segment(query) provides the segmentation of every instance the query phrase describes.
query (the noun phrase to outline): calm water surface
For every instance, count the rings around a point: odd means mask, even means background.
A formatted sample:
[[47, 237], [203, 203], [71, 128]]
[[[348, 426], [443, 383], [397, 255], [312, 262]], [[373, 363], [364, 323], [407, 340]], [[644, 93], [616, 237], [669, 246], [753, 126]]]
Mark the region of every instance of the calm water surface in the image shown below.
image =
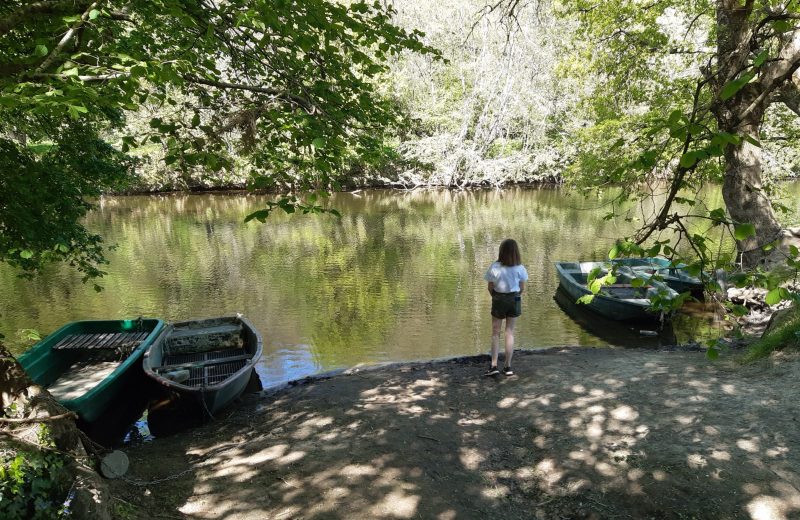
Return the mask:
[[266, 386], [315, 373], [368, 362], [423, 359], [487, 352], [490, 332], [490, 301], [482, 275], [496, 256], [499, 242], [508, 236], [518, 240], [530, 277], [517, 330], [517, 346], [524, 348], [564, 345], [601, 346], [682, 341], [698, 331], [698, 320], [680, 319], [675, 336], [645, 339], [627, 327], [595, 320], [556, 296], [555, 260], [602, 259], [618, 237], [629, 233], [628, 224], [602, 220], [608, 209], [599, 200], [567, 195], [556, 189], [514, 189], [499, 191], [370, 191], [335, 195], [331, 201], [344, 217], [275, 214], [266, 224], [242, 221], [266, 200], [263, 196], [232, 194], [106, 197], [88, 219], [88, 226], [118, 247], [108, 255], [111, 262], [100, 293], [80, 282], [80, 276], [61, 266], [32, 281], [21, 280], [6, 266], [0, 266], [0, 332], [17, 352], [25, 348], [18, 331], [31, 328], [45, 335], [69, 320], [147, 316], [175, 320], [243, 312], [265, 336], [265, 353], [258, 372]]

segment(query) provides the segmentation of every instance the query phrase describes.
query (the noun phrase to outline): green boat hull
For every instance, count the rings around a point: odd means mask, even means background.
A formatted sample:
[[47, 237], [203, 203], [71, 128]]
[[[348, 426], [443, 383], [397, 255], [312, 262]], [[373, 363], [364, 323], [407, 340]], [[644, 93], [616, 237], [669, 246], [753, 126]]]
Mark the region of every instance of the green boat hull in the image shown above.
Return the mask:
[[92, 320], [72, 322], [62, 327], [21, 355], [18, 360], [22, 366], [34, 382], [44, 387], [52, 385], [75, 364], [87, 356], [87, 349], [76, 348], [62, 349], [52, 348], [73, 335], [103, 334], [143, 332], [147, 334], [127, 357], [108, 375], [81, 395], [73, 398], [58, 400], [62, 405], [78, 414], [81, 419], [89, 423], [97, 421], [107, 409], [110, 403], [124, 391], [126, 387], [141, 371], [141, 363], [143, 355], [163, 329], [165, 322], [155, 319], [142, 319], [138, 320]]

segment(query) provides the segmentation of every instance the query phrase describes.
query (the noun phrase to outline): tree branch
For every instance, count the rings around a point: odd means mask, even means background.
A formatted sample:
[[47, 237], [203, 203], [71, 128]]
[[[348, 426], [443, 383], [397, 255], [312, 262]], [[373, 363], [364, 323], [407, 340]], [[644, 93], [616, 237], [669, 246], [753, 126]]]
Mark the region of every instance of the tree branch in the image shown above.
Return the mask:
[[[669, 211], [674, 200], [682, 187], [683, 181], [687, 173], [692, 172], [696, 167], [696, 163], [688, 168], [678, 165], [677, 172], [671, 184], [670, 190], [659, 214], [653, 222], [643, 229], [636, 239], [636, 244], [641, 244], [645, 241], [657, 230], [664, 229], [673, 222], [680, 219], [678, 215], [669, 216]], [[689, 119], [689, 124], [694, 123], [698, 112], [700, 94], [707, 81], [706, 79], [698, 81], [693, 96], [693, 107]], [[682, 149], [682, 154], [686, 154], [692, 141], [692, 134], [688, 131]]]
[[50, 1], [40, 1], [24, 5], [9, 15], [5, 18], [0, 19], [0, 37], [7, 33], [27, 18], [33, 15], [44, 14], [58, 14], [71, 13], [77, 10], [84, 10], [90, 1], [64, 0], [52, 0]]
[[267, 87], [261, 87], [243, 84], [232, 83], [221, 81], [205, 79], [191, 74], [183, 75], [183, 79], [189, 83], [200, 84], [222, 89], [227, 89], [242, 90], [265, 94], [287, 101], [302, 108], [312, 115], [319, 111], [315, 105], [309, 100], [300, 96], [276, 89]]
[[98, 6], [99, 2], [92, 2], [85, 10], [81, 17], [64, 35], [57, 45], [44, 61], [38, 66], [34, 73], [35, 74], [44, 72], [52, 63], [57, 57], [66, 45], [73, 37], [81, 26], [85, 23], [89, 16], [90, 12]]
[[0, 418], [0, 423], [13, 424], [40, 423], [49, 422], [62, 419], [72, 419], [77, 420], [78, 416], [73, 412], [68, 412], [63, 414], [41, 417], [13, 418]]
[[800, 88], [793, 82], [787, 82], [781, 89], [777, 91], [774, 100], [782, 103], [796, 114], [800, 116]]
[[[794, 30], [789, 39], [783, 46], [778, 55], [778, 59], [769, 62], [761, 67], [761, 76], [758, 81], [761, 93], [762, 93], [754, 103], [763, 101], [764, 97], [769, 95], [784, 84], [800, 66], [800, 30]], [[748, 109], [748, 111], [752, 110], [753, 104]]]

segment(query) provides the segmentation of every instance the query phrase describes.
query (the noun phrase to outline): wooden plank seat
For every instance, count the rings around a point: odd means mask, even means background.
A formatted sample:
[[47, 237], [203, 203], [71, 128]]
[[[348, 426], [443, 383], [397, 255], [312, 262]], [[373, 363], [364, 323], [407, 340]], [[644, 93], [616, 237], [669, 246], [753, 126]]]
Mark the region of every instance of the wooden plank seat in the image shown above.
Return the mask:
[[70, 349], [93, 350], [100, 349], [105, 350], [116, 349], [127, 350], [131, 350], [138, 346], [148, 336], [149, 332], [121, 332], [105, 333], [83, 334], [70, 334], [61, 339], [57, 344], [52, 347], [55, 350], [65, 350]]

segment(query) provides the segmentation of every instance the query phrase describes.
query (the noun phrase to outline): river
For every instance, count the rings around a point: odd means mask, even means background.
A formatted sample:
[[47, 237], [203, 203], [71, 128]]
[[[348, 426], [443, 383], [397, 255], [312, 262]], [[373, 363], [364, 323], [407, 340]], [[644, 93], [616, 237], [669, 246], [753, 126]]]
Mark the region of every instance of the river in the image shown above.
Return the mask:
[[[436, 358], [487, 352], [490, 333], [490, 300], [482, 277], [504, 237], [518, 240], [530, 277], [517, 330], [517, 347], [532, 348], [560, 345], [600, 346], [648, 346], [687, 340], [716, 326], [706, 318], [684, 316], [676, 320], [675, 331], [656, 338], [640, 336], [638, 330], [592, 319], [582, 308], [561, 307], [554, 297], [558, 286], [554, 261], [603, 259], [616, 238], [631, 233], [633, 223], [602, 219], [609, 211], [607, 199], [569, 195], [558, 188], [516, 189], [499, 190], [443, 191], [367, 191], [335, 194], [329, 201], [343, 216], [273, 214], [266, 223], [244, 222], [245, 215], [263, 206], [266, 196], [237, 193], [104, 197], [87, 219], [87, 226], [114, 246], [101, 293], [82, 283], [78, 274], [63, 266], [54, 266], [32, 281], [18, 278], [8, 266], [0, 266], [0, 331], [15, 352], [24, 350], [29, 329], [45, 335], [68, 321], [146, 316], [172, 320], [242, 313], [263, 333], [266, 349], [257, 371], [266, 386], [308, 375], [363, 363]], [[791, 194], [800, 194], [800, 185], [791, 185]]]

